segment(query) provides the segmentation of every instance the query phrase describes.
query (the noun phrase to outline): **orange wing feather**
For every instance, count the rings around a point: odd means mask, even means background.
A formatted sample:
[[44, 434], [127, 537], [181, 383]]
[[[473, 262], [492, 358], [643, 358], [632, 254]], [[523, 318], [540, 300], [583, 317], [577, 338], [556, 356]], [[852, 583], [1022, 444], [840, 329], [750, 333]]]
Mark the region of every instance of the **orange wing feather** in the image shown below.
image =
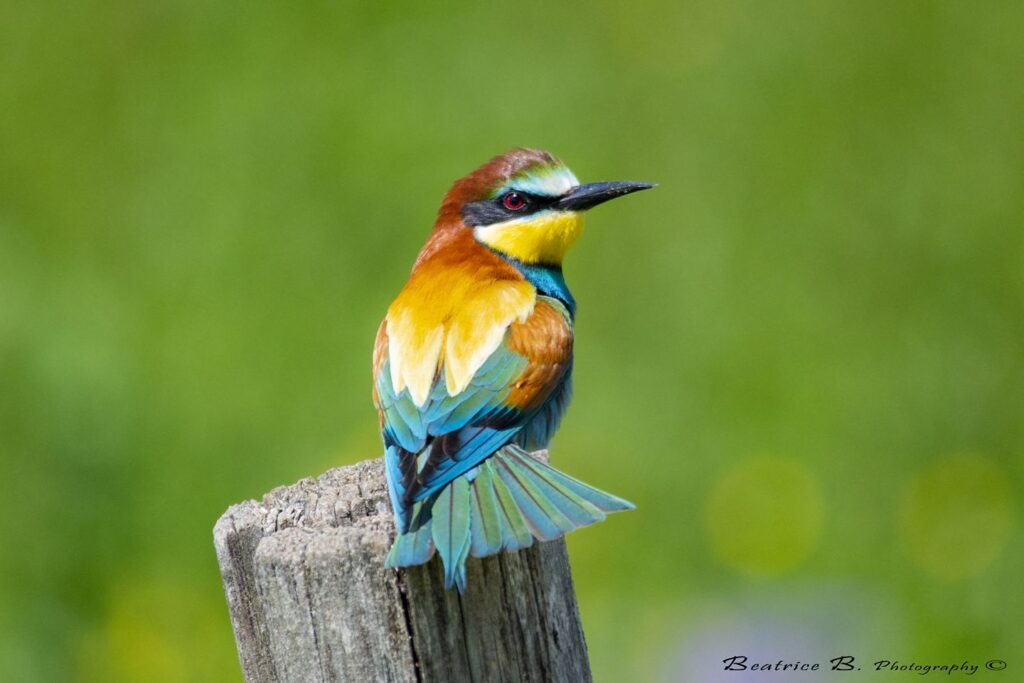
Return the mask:
[[529, 363], [523, 373], [515, 382], [506, 402], [510, 406], [528, 412], [540, 406], [548, 397], [561, 380], [572, 358], [573, 334], [570, 326], [562, 312], [555, 308], [545, 297], [540, 297], [532, 314], [523, 322], [514, 322], [509, 328], [507, 340], [510, 349], [527, 358]]

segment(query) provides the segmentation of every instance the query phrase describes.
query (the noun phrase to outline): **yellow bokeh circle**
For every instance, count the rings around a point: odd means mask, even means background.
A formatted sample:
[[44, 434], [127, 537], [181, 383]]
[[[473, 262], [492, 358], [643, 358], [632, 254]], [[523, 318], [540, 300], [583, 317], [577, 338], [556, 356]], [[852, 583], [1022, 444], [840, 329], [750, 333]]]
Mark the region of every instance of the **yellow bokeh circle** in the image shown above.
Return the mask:
[[772, 456], [760, 456], [744, 460], [725, 472], [713, 486], [706, 506], [707, 528], [713, 551], [720, 560], [745, 574], [753, 576], [778, 576], [791, 571], [807, 558], [819, 540], [824, 522], [824, 500], [821, 487], [815, 475], [797, 459]]
[[958, 454], [943, 458], [929, 465], [913, 477], [904, 490], [900, 510], [900, 530], [904, 547], [911, 558], [924, 570], [940, 579], [955, 580], [977, 575], [989, 566], [1004, 548], [1009, 538], [1012, 519], [1012, 497], [1007, 474], [999, 464], [987, 457], [975, 454]]

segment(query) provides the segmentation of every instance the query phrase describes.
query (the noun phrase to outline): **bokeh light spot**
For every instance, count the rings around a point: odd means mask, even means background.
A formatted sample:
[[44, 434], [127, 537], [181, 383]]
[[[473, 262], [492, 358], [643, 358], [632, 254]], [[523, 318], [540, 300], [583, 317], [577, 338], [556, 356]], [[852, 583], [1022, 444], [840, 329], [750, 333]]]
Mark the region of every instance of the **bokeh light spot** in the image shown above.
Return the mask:
[[720, 560], [746, 574], [757, 576], [776, 576], [791, 571], [807, 557], [816, 544], [822, 531], [824, 515], [824, 500], [818, 480], [802, 463], [793, 459], [773, 456], [749, 458], [732, 467], [714, 485], [707, 504], [707, 526], [713, 551]]
[[975, 454], [957, 454], [937, 461], [922, 469], [908, 484], [904, 492], [900, 513], [900, 528], [906, 550], [912, 559], [927, 572], [941, 579], [956, 580], [976, 575], [990, 565], [1007, 543], [1011, 526], [1012, 498], [1006, 472], [990, 458]]
[[188, 680], [230, 680], [237, 677], [237, 660], [218, 657], [224, 651], [233, 652], [233, 640], [216, 593], [206, 592], [195, 585], [157, 576], [146, 576], [121, 582], [112, 594], [105, 619], [83, 634], [79, 641], [76, 681], [145, 681], [149, 683], [169, 683]]

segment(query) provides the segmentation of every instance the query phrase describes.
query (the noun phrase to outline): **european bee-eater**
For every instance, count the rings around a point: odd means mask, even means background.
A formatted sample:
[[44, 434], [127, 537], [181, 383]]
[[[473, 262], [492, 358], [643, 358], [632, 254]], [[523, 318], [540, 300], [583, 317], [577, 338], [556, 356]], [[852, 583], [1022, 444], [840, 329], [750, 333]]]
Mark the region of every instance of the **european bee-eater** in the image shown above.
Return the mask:
[[573, 325], [576, 303], [563, 278], [562, 257], [583, 232], [583, 212], [610, 199], [654, 186], [631, 181], [582, 184], [560, 160], [545, 151], [513, 148], [454, 183], [442, 201], [434, 229], [419, 254], [407, 283], [389, 308], [377, 334], [373, 358], [374, 396], [385, 446], [385, 469], [398, 535], [386, 561], [392, 567], [422, 564], [438, 552], [443, 560], [446, 586], [466, 589], [466, 559], [520, 549], [603, 519], [604, 513], [633, 508], [632, 504], [581, 482], [530, 456], [529, 451], [546, 448], [570, 400], [573, 359]]

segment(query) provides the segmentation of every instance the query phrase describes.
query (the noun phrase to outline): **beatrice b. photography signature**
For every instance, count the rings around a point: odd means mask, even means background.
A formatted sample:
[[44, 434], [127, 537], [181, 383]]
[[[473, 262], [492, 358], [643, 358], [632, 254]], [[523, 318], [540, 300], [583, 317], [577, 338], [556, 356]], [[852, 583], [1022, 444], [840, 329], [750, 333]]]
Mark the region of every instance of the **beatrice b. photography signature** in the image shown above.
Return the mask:
[[754, 661], [743, 655], [735, 655], [722, 660], [725, 671], [778, 672], [800, 673], [805, 672], [832, 671], [836, 672], [869, 670], [880, 672], [892, 672], [911, 673], [920, 675], [937, 674], [975, 675], [980, 671], [1004, 671], [1008, 664], [1002, 659], [991, 659], [979, 665], [966, 660], [959, 662], [924, 662], [893, 659], [881, 659], [860, 663], [855, 656], [845, 655], [832, 658], [825, 662], [808, 662], [796, 660]]

